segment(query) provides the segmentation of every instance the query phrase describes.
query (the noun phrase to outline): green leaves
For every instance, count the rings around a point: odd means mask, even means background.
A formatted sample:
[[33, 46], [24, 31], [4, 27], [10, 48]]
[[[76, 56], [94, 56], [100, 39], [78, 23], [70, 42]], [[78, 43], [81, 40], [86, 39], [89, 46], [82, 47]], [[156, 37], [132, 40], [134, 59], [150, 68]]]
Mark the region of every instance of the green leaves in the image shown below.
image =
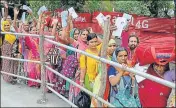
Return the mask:
[[28, 0], [31, 6], [30, 6], [33, 10], [35, 16], [39, 16], [37, 14], [39, 8], [44, 5], [50, 10], [52, 11], [52, 10], [63, 7], [65, 8], [74, 7], [74, 9], [78, 12], [85, 12], [104, 11], [113, 11], [113, 7], [116, 12], [123, 12], [133, 14], [135, 14], [147, 16], [166, 17], [168, 17], [167, 12], [169, 9], [174, 10], [175, 8], [174, 1], [172, 0], [168, 1], [170, 0], [162, 1], [164, 0], [134, 0], [136, 1], [130, 0], [125, 1], [113, 0], [91, 0], [48, 0], [40, 1]]
[[[38, 18], [38, 14], [37, 13], [40, 7], [44, 5], [48, 8], [48, 10], [52, 11], [58, 8], [60, 8], [60, 1], [56, 0], [42, 0], [44, 1], [40, 0], [39, 1], [33, 0], [28, 0], [30, 5], [30, 7], [33, 11], [34, 16], [37, 18]], [[28, 15], [27, 19], [29, 19], [27, 20], [31, 19], [31, 16]]]

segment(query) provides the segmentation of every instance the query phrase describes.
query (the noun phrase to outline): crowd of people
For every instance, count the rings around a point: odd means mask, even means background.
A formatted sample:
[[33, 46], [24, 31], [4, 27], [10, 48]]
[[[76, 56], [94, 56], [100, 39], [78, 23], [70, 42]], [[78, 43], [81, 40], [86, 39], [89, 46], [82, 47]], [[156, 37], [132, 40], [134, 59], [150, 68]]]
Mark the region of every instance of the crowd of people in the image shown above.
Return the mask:
[[[124, 67], [123, 69], [112, 66], [107, 64], [107, 78], [105, 90], [104, 95], [104, 100], [105, 100], [116, 106], [124, 106], [131, 103], [131, 107], [158, 107], [175, 106], [175, 94], [172, 89], [168, 87], [153, 81], [146, 79], [138, 83], [137, 82], [134, 74], [130, 72], [125, 71], [125, 67], [129, 67], [134, 68], [138, 61], [133, 62], [133, 57], [136, 56], [134, 52], [140, 42], [138, 35], [134, 33], [129, 35], [128, 39], [125, 41], [128, 41], [127, 47], [123, 45], [123, 40], [120, 45], [116, 42], [116, 38], [110, 34], [110, 37], [108, 41], [106, 58], [120, 64]], [[74, 26], [71, 15], [68, 16], [67, 23], [66, 27], [62, 28], [61, 23], [58, 16], [52, 16], [52, 23], [46, 23], [47, 11], [41, 13], [38, 18], [34, 17], [32, 12], [28, 11], [29, 15], [33, 18], [30, 23], [29, 21], [21, 22], [17, 20], [17, 18], [19, 11], [17, 8], [14, 8], [14, 17], [13, 21], [7, 12], [1, 20], [1, 32], [9, 32], [30, 34], [49, 35], [54, 36], [54, 41], [70, 46], [86, 52], [93, 55], [100, 56], [100, 53], [103, 42], [101, 38], [90, 28], [86, 28], [81, 30], [77, 28], [74, 28]], [[69, 76], [69, 78], [76, 82], [90, 91], [93, 92], [97, 89], [95, 85], [97, 76], [101, 75], [100, 69], [101, 65], [100, 61], [84, 55], [75, 52], [62, 47], [56, 47], [52, 44], [44, 40], [44, 52], [46, 62], [47, 60], [47, 54], [49, 53], [50, 49], [55, 48], [59, 49], [59, 54], [62, 59], [61, 65], [54, 65], [50, 64], [49, 66], [54, 69], [63, 74]], [[1, 34], [1, 55], [7, 57], [20, 58], [32, 60], [40, 60], [39, 43], [39, 38], [28, 36], [21, 36], [10, 34]], [[48, 83], [54, 84], [53, 89], [67, 98], [71, 101], [79, 94], [80, 90], [52, 72], [46, 69], [46, 78]], [[175, 71], [170, 69], [169, 68], [169, 62], [165, 65], [161, 65], [156, 63], [152, 63], [148, 68], [146, 73], [160, 78], [168, 81], [175, 82]], [[37, 79], [41, 80], [41, 73], [40, 64], [29, 62], [24, 62], [22, 67], [26, 73], [28, 78]], [[10, 73], [17, 74], [19, 65], [19, 63], [21, 62], [7, 59], [1, 59], [1, 71]], [[16, 84], [18, 78], [4, 74], [2, 74], [4, 80], [12, 84]], [[32, 81], [27, 81], [27, 85], [30, 87], [35, 87], [40, 88], [40, 84]], [[97, 107], [97, 100], [90, 96], [91, 100], [91, 106]], [[135, 91], [133, 98], [135, 102], [131, 100], [125, 99], [123, 96], [132, 97], [131, 89]], [[74, 75], [69, 75], [72, 73], [67, 71], [72, 70]], [[119, 28], [117, 27], [110, 30], [112, 31]], [[45, 91], [51, 93], [50, 89]], [[70, 57], [72, 59], [67, 59]], [[122, 94], [125, 92], [125, 95]], [[75, 60], [75, 62], [71, 61]]]

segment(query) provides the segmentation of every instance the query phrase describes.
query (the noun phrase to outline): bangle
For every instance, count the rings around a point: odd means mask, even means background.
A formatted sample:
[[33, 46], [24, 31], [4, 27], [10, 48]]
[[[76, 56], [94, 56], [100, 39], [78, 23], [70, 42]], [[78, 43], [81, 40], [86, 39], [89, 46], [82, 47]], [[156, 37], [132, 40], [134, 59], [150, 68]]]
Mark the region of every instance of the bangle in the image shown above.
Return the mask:
[[134, 85], [131, 85], [131, 87], [134, 87]]

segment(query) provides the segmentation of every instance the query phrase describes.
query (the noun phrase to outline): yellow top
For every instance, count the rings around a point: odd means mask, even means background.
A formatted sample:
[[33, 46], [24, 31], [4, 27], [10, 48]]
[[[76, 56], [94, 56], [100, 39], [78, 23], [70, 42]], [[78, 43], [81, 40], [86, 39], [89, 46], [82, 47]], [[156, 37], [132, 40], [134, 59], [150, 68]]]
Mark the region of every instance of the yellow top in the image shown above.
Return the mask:
[[[82, 69], [86, 69], [86, 74], [88, 75], [89, 79], [89, 81], [93, 82], [94, 81], [96, 76], [97, 76], [98, 72], [98, 63], [100, 62], [90, 57], [84, 56], [86, 55], [81, 55], [80, 58], [80, 68]], [[99, 56], [100, 48], [101, 48], [101, 44], [97, 46], [97, 51], [99, 52], [93, 52], [88, 49], [85, 50], [85, 52], [86, 52], [93, 55]]]

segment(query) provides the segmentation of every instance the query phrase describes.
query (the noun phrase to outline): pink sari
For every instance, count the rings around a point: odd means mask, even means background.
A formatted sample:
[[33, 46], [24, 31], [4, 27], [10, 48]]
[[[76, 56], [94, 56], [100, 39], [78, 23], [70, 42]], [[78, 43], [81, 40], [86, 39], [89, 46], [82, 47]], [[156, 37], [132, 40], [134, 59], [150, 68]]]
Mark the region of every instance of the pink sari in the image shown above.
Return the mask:
[[[80, 90], [79, 88], [71, 84], [70, 83], [69, 94], [69, 98], [68, 98], [72, 103], [73, 101], [73, 99], [79, 94]], [[78, 40], [79, 41], [74, 41], [72, 44], [72, 45], [75, 49], [78, 44], [78, 49], [84, 51], [87, 49], [88, 45], [83, 42], [79, 37]], [[79, 73], [81, 73], [79, 71], [81, 70], [78, 69], [75, 76], [77, 77], [72, 80], [78, 84], [80, 84], [80, 80], [79, 82], [80, 77]], [[78, 52], [77, 55], [78, 61], [80, 57], [80, 55]]]
[[[55, 79], [54, 78], [54, 73], [50, 71], [47, 69], [46, 70], [46, 78], [47, 82], [53, 83]], [[44, 41], [44, 53], [45, 57], [46, 57], [50, 49], [52, 48], [53, 44], [47, 41]], [[51, 33], [49, 32], [44, 32], [44, 35], [51, 35]], [[52, 68], [51, 65], [48, 65], [48, 66]], [[53, 40], [52, 38], [51, 40]]]
[[[78, 39], [78, 40], [73, 42], [72, 45], [73, 46], [76, 48], [77, 44], [78, 46], [79, 44], [78, 49], [84, 51], [87, 49], [88, 45], [79, 38]], [[78, 54], [77, 52], [77, 58], [81, 57], [80, 56], [79, 52]]]
[[[33, 38], [28, 36], [26, 37], [25, 38], [25, 43], [28, 48], [29, 49], [25, 49], [25, 55], [24, 57], [30, 60], [40, 60], [39, 52], [38, 43], [39, 43], [38, 38]], [[32, 79], [40, 79], [40, 65], [35, 63], [29, 62], [26, 64], [25, 63], [25, 67], [27, 67], [26, 69], [28, 73], [28, 77]], [[34, 86], [38, 87], [39, 85], [40, 84], [32, 81], [28, 81], [28, 86]]]

